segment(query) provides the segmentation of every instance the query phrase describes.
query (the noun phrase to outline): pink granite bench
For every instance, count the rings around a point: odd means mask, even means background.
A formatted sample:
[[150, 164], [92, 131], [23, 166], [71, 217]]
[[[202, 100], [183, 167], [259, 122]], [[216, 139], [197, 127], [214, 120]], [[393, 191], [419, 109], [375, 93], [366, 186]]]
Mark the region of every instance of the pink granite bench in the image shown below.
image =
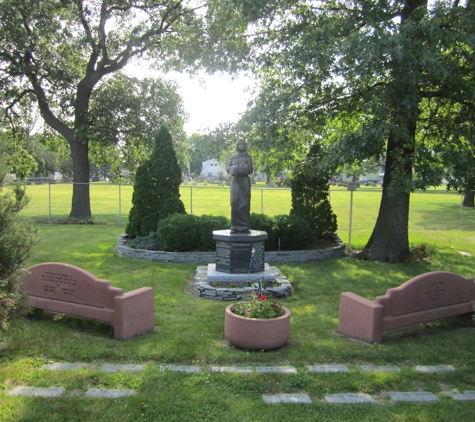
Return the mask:
[[442, 271], [436, 271], [420, 275], [404, 283], [398, 287], [387, 290], [386, 294], [371, 301], [350, 292], [342, 293], [340, 299], [339, 333], [371, 343], [375, 342], [381, 343], [383, 332], [389, 330], [443, 318], [469, 314], [474, 311], [475, 299], [475, 284], [473, 278], [460, 276], [454, 273]]
[[145, 287], [123, 294], [122, 289], [113, 287], [109, 281], [101, 280], [82, 269], [69, 264], [50, 262], [34, 266], [28, 269], [29, 273], [24, 277], [21, 291], [29, 294], [29, 305], [35, 308], [108, 322], [112, 323], [114, 328], [114, 338], [118, 340], [128, 340], [152, 330], [154, 326], [153, 305], [153, 288]]

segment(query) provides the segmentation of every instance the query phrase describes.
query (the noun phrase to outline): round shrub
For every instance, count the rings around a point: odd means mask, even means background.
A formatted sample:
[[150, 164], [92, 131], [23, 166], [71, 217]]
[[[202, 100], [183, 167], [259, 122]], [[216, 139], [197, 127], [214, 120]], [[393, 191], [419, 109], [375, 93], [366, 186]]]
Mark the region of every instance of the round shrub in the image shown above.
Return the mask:
[[250, 225], [251, 229], [256, 230], [264, 231], [268, 233], [268, 238], [265, 242], [265, 250], [275, 250], [277, 247], [277, 240], [278, 236], [277, 231], [277, 224], [275, 218], [264, 214], [250, 213]]
[[159, 222], [157, 231], [158, 241], [164, 250], [181, 252], [194, 250], [207, 251], [211, 251], [215, 250], [215, 242], [213, 235], [213, 230], [223, 230], [229, 228], [230, 223], [229, 219], [223, 216], [217, 216], [205, 215], [199, 216], [180, 214], [173, 214]]
[[161, 249], [157, 241], [157, 234], [154, 232], [149, 232], [151, 233], [147, 236], [137, 236], [136, 238], [129, 242], [127, 242], [129, 247], [136, 249], [151, 250], [157, 250]]
[[311, 224], [303, 218], [296, 215], [280, 215], [275, 217], [276, 222], [278, 229], [278, 237], [280, 240], [280, 249], [285, 250], [298, 250], [307, 247], [312, 238], [312, 231]]
[[177, 213], [160, 220], [158, 223], [157, 234], [157, 239], [163, 250], [168, 251], [181, 252], [197, 250], [199, 249], [199, 225], [196, 216], [189, 214], [181, 214]]
[[218, 230], [224, 230], [229, 228], [230, 224], [230, 220], [223, 216], [202, 215], [197, 218], [198, 229], [199, 247], [200, 251], [211, 251], [215, 250], [216, 245], [213, 236], [213, 231]]

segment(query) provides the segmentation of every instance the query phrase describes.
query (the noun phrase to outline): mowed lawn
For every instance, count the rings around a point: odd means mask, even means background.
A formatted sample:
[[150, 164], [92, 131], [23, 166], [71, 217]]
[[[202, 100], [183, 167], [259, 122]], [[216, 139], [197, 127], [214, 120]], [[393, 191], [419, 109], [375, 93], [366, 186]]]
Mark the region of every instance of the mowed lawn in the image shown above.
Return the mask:
[[[156, 263], [116, 257], [113, 252], [119, 234], [123, 232], [127, 217], [118, 225], [118, 186], [96, 185], [91, 190], [94, 217], [108, 225], [71, 225], [47, 224], [48, 186], [28, 186], [32, 204], [22, 213], [38, 228], [41, 239], [27, 265], [51, 261], [64, 262], [81, 267], [127, 292], [147, 285], [154, 289], [154, 331], [126, 342], [115, 341], [110, 324], [39, 311], [15, 323], [0, 354], [0, 421], [15, 421], [307, 421], [473, 421], [475, 401], [459, 402], [449, 397], [447, 392], [475, 391], [475, 329], [451, 320], [440, 320], [387, 332], [382, 343], [371, 345], [338, 335], [339, 300], [341, 292], [350, 291], [372, 300], [413, 277], [428, 271], [445, 270], [473, 277], [475, 265], [475, 223], [473, 209], [461, 209], [459, 196], [440, 189], [411, 195], [410, 240], [415, 246], [425, 243], [430, 257], [423, 262], [391, 264], [361, 261], [347, 257], [330, 261], [287, 264], [275, 264], [293, 284], [293, 294], [281, 302], [292, 311], [290, 340], [286, 346], [270, 352], [240, 350], [229, 344], [224, 335], [224, 310], [227, 303], [196, 298], [192, 293], [193, 278], [197, 265]], [[352, 237], [355, 248], [364, 247], [376, 220], [381, 191], [374, 188], [362, 188], [353, 194]], [[217, 188], [193, 188], [193, 214], [229, 213], [229, 189]], [[331, 204], [338, 217], [338, 233], [345, 242], [349, 236], [350, 193], [342, 188], [331, 188]], [[214, 373], [213, 366], [292, 365], [298, 374], [250, 374]], [[272, 214], [288, 213], [290, 207], [290, 191], [282, 189], [263, 190], [265, 213]], [[65, 388], [62, 398], [13, 397], [8, 394], [18, 386]], [[334, 405], [325, 402], [326, 394], [365, 393], [376, 399], [376, 404]], [[433, 403], [392, 403], [387, 393], [392, 392], [431, 392], [440, 399]], [[308, 394], [313, 404], [264, 404], [263, 394]], [[119, 399], [90, 399], [83, 396], [91, 388], [101, 389], [134, 390], [133, 397]], [[319, 374], [308, 372], [307, 365], [346, 364], [351, 372], [336, 374]], [[106, 363], [144, 365], [144, 371], [109, 373], [99, 370]], [[49, 362], [86, 363], [79, 371], [49, 371], [41, 368]], [[414, 369], [416, 365], [448, 365], [452, 365], [456, 371], [433, 374], [419, 374]], [[159, 367], [167, 365], [198, 365], [202, 372], [195, 374], [164, 372]], [[402, 372], [362, 372], [360, 365], [397, 365]], [[253, 190], [253, 212], [260, 212], [260, 188]], [[122, 208], [130, 207], [131, 188], [128, 197], [121, 186]], [[182, 197], [189, 211], [190, 189], [183, 186]], [[70, 197], [65, 198], [64, 216], [68, 214]]]
[[[438, 243], [442, 238], [438, 232], [457, 230], [469, 232], [475, 231], [475, 210], [467, 207], [462, 208], [460, 195], [452, 192], [447, 193], [443, 187], [422, 192], [416, 192], [411, 195], [409, 229], [411, 243]], [[381, 196], [381, 188], [373, 187], [363, 187], [354, 192], [352, 201], [350, 192], [343, 187], [332, 187], [330, 191], [330, 200], [333, 210], [337, 216], [338, 234], [344, 242], [348, 242], [351, 214], [351, 242], [353, 248], [360, 249], [364, 247], [376, 222]], [[31, 198], [30, 206], [22, 212], [23, 216], [37, 222], [45, 223], [67, 217], [71, 209], [72, 184], [59, 184], [57, 185], [32, 185], [27, 187], [28, 194]], [[91, 183], [91, 207], [94, 218], [98, 221], [125, 227], [132, 202], [133, 186]], [[229, 187], [182, 185], [180, 191], [182, 200], [188, 213], [199, 215], [205, 214], [230, 216]], [[272, 215], [288, 214], [291, 208], [291, 189], [275, 188], [267, 188], [262, 185], [253, 185], [251, 197], [251, 212]]]

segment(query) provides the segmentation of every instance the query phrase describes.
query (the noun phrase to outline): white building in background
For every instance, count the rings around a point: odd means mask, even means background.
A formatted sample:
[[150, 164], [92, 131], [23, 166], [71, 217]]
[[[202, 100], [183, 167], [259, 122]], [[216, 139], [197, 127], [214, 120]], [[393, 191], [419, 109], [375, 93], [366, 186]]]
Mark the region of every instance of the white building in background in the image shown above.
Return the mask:
[[216, 179], [220, 177], [226, 177], [227, 175], [226, 170], [223, 168], [221, 166], [216, 159], [213, 158], [202, 162], [202, 169], [200, 175], [206, 179]]

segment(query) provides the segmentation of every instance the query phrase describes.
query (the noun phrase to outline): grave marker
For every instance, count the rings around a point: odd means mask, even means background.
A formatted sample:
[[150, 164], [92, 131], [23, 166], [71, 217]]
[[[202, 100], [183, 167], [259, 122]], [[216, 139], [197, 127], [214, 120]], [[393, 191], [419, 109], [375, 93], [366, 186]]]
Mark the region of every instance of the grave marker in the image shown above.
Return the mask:
[[119, 390], [97, 389], [90, 389], [85, 393], [85, 397], [92, 398], [125, 398], [134, 395], [134, 391], [132, 390]]
[[293, 374], [297, 374], [297, 371], [295, 367], [289, 366], [284, 367], [280, 366], [259, 366], [261, 367], [256, 367], [256, 371], [260, 373], [276, 373]]
[[138, 372], [142, 371], [144, 366], [142, 365], [123, 365], [103, 364], [100, 370], [106, 372], [112, 373], [125, 371]]
[[447, 393], [455, 400], [460, 401], [475, 401], [475, 391], [464, 391], [463, 393], [459, 393], [451, 392]]
[[344, 394], [330, 394], [325, 396], [325, 400], [327, 403], [342, 404], [351, 404], [370, 403], [374, 403], [374, 400], [368, 394], [356, 393], [348, 393]]
[[415, 370], [420, 373], [433, 373], [448, 372], [455, 371], [455, 369], [450, 365], [433, 365], [431, 366], [417, 366], [416, 365]]
[[433, 393], [427, 392], [392, 392], [388, 394], [393, 402], [431, 402], [440, 400]]
[[42, 397], [55, 398], [61, 396], [65, 389], [63, 388], [52, 387], [50, 388], [26, 387], [17, 387], [8, 395], [13, 396], [29, 396]]
[[262, 396], [265, 403], [273, 404], [278, 403], [298, 403], [311, 404], [312, 402], [310, 398], [307, 394], [280, 394], [278, 395], [264, 395]]
[[401, 372], [400, 368], [396, 366], [381, 366], [367, 365], [363, 365], [359, 368], [363, 371], [385, 372]]
[[178, 372], [195, 373], [199, 373], [200, 371], [200, 367], [196, 366], [185, 366], [165, 365], [161, 365], [160, 367], [160, 371], [163, 372], [167, 371]]
[[344, 365], [319, 365], [313, 366], [307, 365], [308, 370], [311, 372], [333, 373], [348, 372], [350, 371], [348, 367]]

